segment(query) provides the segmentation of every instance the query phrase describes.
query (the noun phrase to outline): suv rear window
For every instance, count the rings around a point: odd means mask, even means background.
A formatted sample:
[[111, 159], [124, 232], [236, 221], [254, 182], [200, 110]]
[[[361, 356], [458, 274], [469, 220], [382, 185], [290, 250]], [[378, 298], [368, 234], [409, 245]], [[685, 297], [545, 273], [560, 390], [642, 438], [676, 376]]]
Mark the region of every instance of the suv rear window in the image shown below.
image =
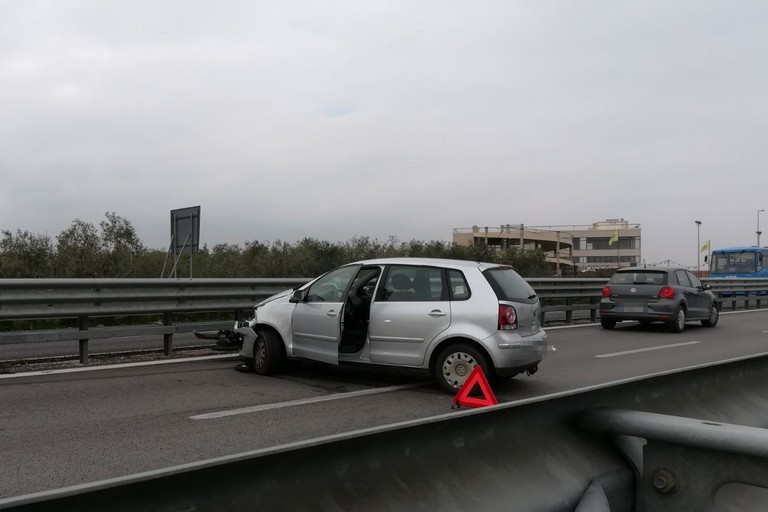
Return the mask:
[[644, 284], [663, 285], [667, 284], [667, 273], [660, 271], [652, 271], [621, 271], [617, 272], [610, 278], [609, 283], [614, 284]]
[[531, 286], [518, 274], [511, 267], [499, 267], [484, 271], [483, 274], [491, 286], [499, 300], [516, 302], [528, 304], [534, 304], [538, 300], [535, 292]]

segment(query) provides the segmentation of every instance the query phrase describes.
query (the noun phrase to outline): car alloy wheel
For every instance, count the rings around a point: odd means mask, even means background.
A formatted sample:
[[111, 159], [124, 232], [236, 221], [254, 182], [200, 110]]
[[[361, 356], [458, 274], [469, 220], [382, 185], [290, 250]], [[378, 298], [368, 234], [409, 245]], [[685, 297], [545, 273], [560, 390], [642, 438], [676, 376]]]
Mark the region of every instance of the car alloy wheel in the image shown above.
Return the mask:
[[283, 356], [281, 348], [282, 342], [275, 333], [267, 329], [261, 329], [257, 331], [257, 336], [254, 346], [254, 356], [253, 363], [255, 373], [262, 375], [268, 375], [276, 372], [282, 363]]
[[452, 392], [456, 392], [464, 383], [476, 366], [480, 366], [489, 379], [493, 376], [488, 374], [490, 368], [485, 358], [477, 349], [465, 344], [458, 344], [447, 348], [441, 353], [436, 362], [435, 373], [440, 385], [447, 391]]
[[719, 318], [719, 310], [716, 303], [713, 303], [710, 308], [710, 314], [709, 318], [701, 322], [703, 326], [708, 327], [713, 327], [718, 324]]
[[675, 313], [674, 318], [670, 323], [669, 327], [671, 331], [676, 333], [680, 333], [684, 330], [686, 319], [686, 314], [685, 310], [682, 306], [678, 306]]

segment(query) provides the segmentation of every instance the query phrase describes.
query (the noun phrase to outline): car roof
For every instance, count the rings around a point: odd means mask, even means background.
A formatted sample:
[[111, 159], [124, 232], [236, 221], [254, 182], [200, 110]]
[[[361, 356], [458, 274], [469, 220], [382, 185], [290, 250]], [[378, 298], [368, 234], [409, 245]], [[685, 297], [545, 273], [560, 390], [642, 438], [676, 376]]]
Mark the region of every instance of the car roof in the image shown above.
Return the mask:
[[494, 263], [463, 260], [417, 257], [400, 257], [396, 258], [384, 258], [365, 260], [354, 262], [348, 265], [360, 264], [365, 265], [405, 265], [428, 266], [445, 267], [459, 269], [479, 268], [481, 271], [490, 268], [507, 267], [511, 268], [511, 266]]

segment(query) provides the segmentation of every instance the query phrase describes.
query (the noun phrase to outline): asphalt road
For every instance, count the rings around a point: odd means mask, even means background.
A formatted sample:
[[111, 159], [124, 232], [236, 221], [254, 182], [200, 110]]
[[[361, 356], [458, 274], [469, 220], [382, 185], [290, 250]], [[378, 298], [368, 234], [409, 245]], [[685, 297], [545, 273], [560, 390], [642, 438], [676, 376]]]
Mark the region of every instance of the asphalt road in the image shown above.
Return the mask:
[[[233, 357], [121, 367], [100, 367], [35, 374], [0, 375], [0, 499], [150, 470], [266, 447], [451, 412], [451, 396], [440, 391], [430, 380], [410, 373], [383, 373], [306, 363], [290, 365], [280, 376], [266, 377], [235, 372]], [[531, 377], [521, 376], [493, 387], [500, 403], [570, 390], [658, 372], [768, 352], [768, 310], [722, 314], [719, 326], [711, 330], [692, 323], [680, 334], [667, 333], [660, 325], [643, 328], [633, 323], [606, 332], [597, 325], [548, 329], [550, 343], [558, 349], [541, 364], [539, 372]]]

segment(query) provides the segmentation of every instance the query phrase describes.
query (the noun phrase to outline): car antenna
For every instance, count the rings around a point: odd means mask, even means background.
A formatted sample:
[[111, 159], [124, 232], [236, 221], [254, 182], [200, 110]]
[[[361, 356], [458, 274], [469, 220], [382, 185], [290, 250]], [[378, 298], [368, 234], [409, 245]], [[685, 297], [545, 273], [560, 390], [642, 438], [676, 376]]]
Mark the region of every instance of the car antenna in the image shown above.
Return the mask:
[[489, 249], [489, 245], [488, 247], [487, 244], [485, 249], [478, 259], [478, 263], [480, 263], [484, 256], [485, 256]]

